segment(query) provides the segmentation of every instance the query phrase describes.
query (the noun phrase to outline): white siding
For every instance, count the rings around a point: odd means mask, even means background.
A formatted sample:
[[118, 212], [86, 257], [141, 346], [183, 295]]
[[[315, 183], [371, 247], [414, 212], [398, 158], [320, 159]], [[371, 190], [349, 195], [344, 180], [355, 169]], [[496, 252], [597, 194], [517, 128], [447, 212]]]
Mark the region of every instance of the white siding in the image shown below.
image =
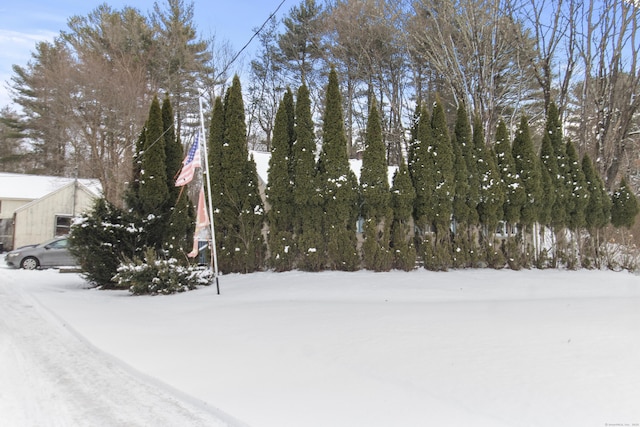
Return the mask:
[[70, 184], [40, 199], [34, 201], [16, 210], [14, 247], [16, 248], [24, 245], [40, 243], [54, 237], [56, 226], [55, 222], [56, 216], [75, 216], [92, 207], [95, 196], [80, 184], [74, 192], [74, 185]]

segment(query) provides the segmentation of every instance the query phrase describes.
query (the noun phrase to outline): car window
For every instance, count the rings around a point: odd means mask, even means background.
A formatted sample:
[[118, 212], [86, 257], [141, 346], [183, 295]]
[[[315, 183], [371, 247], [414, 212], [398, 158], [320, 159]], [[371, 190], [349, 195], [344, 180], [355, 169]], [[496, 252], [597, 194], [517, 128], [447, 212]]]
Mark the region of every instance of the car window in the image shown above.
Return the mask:
[[66, 248], [67, 246], [67, 239], [63, 239], [55, 241], [48, 245], [49, 248], [58, 249]]

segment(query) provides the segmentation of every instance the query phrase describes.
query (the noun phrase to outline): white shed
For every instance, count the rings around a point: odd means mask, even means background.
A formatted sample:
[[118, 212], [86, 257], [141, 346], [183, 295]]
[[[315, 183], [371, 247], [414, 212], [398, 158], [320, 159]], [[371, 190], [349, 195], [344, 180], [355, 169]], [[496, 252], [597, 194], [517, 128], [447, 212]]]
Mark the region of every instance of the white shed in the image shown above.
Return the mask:
[[54, 237], [67, 234], [73, 217], [92, 207], [94, 200], [101, 195], [101, 186], [97, 180], [80, 179], [46, 176], [5, 173], [0, 173], [0, 240], [6, 250], [30, 244], [40, 243]]

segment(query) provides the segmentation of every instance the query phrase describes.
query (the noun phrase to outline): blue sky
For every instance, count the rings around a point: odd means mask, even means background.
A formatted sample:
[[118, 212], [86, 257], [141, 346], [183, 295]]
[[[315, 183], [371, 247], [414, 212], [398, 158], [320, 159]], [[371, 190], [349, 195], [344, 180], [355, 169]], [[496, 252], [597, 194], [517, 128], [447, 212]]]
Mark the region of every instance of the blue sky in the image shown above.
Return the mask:
[[[10, 100], [6, 86], [11, 77], [13, 64], [26, 66], [37, 42], [45, 40], [51, 40], [66, 28], [67, 19], [73, 15], [85, 16], [99, 5], [105, 3], [118, 10], [129, 5], [140, 10], [147, 17], [153, 9], [154, 0], [60, 0], [53, 2], [49, 0], [3, 0], [0, 10], [0, 108], [9, 104]], [[194, 21], [200, 38], [208, 39], [214, 35], [218, 41], [228, 40], [236, 51], [246, 44], [253, 34], [253, 29], [259, 27], [278, 6], [283, 0], [193, 0], [194, 10]], [[298, 4], [300, 0], [286, 0], [276, 15], [279, 20], [294, 6]], [[250, 47], [255, 48], [258, 41], [254, 39]], [[158, 0], [164, 10], [165, 0]], [[192, 0], [184, 0], [184, 4], [189, 4]]]

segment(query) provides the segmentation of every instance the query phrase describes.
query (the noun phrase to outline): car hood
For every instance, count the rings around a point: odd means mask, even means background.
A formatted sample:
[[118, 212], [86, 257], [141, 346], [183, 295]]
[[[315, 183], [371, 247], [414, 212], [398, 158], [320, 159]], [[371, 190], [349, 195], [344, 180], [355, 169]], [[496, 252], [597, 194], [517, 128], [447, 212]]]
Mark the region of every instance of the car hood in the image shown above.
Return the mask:
[[38, 246], [37, 244], [35, 245], [28, 245], [22, 246], [6, 253], [8, 254], [6, 255], [18, 253], [23, 250], [28, 249], [34, 248]]
[[30, 245], [26, 245], [19, 247], [13, 250], [16, 251], [17, 251], [29, 248], [33, 248], [38, 246], [37, 244], [34, 244]]

